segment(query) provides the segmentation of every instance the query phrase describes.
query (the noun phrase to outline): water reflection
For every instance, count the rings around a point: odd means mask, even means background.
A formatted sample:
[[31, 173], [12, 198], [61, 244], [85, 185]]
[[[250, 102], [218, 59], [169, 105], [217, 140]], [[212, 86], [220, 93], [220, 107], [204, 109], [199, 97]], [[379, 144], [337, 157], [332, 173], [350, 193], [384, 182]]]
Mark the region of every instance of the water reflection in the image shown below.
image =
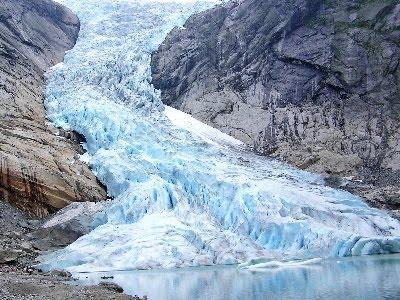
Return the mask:
[[97, 284], [102, 276], [115, 276], [112, 280], [122, 286], [128, 294], [146, 295], [153, 300], [180, 300], [209, 299], [213, 300], [254, 299], [364, 299], [400, 299], [400, 255], [383, 255], [381, 256], [372, 256], [326, 260], [317, 265], [291, 267], [252, 272], [244, 270], [239, 270], [235, 267], [220, 267], [198, 268], [168, 271], [141, 271], [102, 273], [78, 274], [74, 276], [83, 284]]

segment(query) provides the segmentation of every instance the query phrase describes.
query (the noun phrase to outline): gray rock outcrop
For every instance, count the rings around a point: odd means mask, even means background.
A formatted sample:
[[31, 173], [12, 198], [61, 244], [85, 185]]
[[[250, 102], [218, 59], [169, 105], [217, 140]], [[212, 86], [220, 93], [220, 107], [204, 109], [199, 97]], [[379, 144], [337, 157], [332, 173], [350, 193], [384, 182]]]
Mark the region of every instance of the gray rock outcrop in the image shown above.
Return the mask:
[[[152, 73], [154, 86], [161, 90], [164, 103], [186, 112], [206, 123], [245, 142], [261, 154], [279, 157], [303, 169], [321, 173], [329, 177], [328, 183], [342, 186], [367, 198], [376, 205], [393, 209], [400, 208], [400, 7], [399, 1], [383, 0], [285, 0], [281, 1], [263, 0], [235, 0], [191, 17], [183, 27], [172, 30], [152, 58]], [[352, 178], [345, 184], [342, 177]]]
[[43, 217], [75, 201], [94, 201], [106, 199], [106, 192], [86, 165], [80, 161], [78, 155], [81, 151], [79, 135], [54, 128], [46, 119], [43, 104], [44, 74], [47, 69], [63, 59], [65, 51], [73, 47], [77, 38], [80, 24], [78, 18], [66, 8], [49, 0], [2, 0], [0, 7], [0, 198], [37, 217]]

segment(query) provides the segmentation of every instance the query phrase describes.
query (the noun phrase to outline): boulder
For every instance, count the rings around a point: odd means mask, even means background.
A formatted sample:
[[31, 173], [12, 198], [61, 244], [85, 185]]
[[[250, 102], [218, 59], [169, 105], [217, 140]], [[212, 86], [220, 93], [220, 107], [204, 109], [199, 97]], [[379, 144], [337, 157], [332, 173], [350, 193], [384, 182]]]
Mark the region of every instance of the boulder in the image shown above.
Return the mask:
[[0, 264], [6, 264], [15, 263], [20, 256], [21, 255], [21, 251], [9, 249], [0, 249]]
[[49, 275], [52, 276], [58, 277], [71, 278], [72, 276], [73, 275], [69, 272], [64, 270], [59, 269], [55, 269], [51, 271], [50, 271]]
[[100, 286], [112, 291], [119, 293], [123, 293], [123, 288], [117, 284], [112, 282], [100, 282], [99, 285]]

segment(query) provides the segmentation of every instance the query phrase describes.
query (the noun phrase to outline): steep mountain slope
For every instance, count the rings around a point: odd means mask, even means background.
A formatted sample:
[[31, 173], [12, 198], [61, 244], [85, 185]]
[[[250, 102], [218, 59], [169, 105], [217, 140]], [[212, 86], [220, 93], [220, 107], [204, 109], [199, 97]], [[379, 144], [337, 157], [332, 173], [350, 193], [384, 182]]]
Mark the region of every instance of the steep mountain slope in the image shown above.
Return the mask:
[[286, 0], [282, 1], [262, 0], [233, 0], [221, 6], [191, 17], [182, 28], [174, 28], [152, 58], [153, 83], [162, 93], [162, 101], [253, 146], [258, 153], [280, 157], [302, 168], [331, 176], [331, 184], [338, 184], [336, 177], [353, 177], [353, 181], [347, 183], [346, 188], [367, 198], [376, 205], [396, 209], [400, 204], [400, 66], [400, 5], [397, 1], [355, 0]]
[[49, 0], [2, 0], [0, 7], [0, 198], [37, 217], [42, 217], [75, 201], [94, 201], [106, 198], [106, 192], [97, 182], [95, 177], [84, 163], [79, 161], [78, 155], [82, 150], [79, 144], [80, 137], [76, 134], [55, 129], [46, 120], [43, 104], [44, 72], [51, 66], [61, 61], [66, 50], [72, 48], [75, 43], [79, 30], [79, 21], [75, 15], [64, 7]]

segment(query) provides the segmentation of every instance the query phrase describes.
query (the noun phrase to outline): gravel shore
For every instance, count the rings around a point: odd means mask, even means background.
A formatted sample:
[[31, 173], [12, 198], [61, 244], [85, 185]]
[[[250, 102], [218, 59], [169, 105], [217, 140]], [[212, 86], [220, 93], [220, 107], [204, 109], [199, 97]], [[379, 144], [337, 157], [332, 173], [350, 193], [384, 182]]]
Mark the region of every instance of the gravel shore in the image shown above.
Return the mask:
[[66, 284], [65, 278], [48, 274], [32, 274], [30, 275], [21, 271], [4, 270], [0, 272], [0, 297], [5, 300], [12, 299], [58, 300], [73, 299], [91, 299], [95, 300], [112, 299], [121, 300], [130, 299], [139, 300], [139, 298], [122, 294], [102, 286], [78, 286], [70, 284]]

